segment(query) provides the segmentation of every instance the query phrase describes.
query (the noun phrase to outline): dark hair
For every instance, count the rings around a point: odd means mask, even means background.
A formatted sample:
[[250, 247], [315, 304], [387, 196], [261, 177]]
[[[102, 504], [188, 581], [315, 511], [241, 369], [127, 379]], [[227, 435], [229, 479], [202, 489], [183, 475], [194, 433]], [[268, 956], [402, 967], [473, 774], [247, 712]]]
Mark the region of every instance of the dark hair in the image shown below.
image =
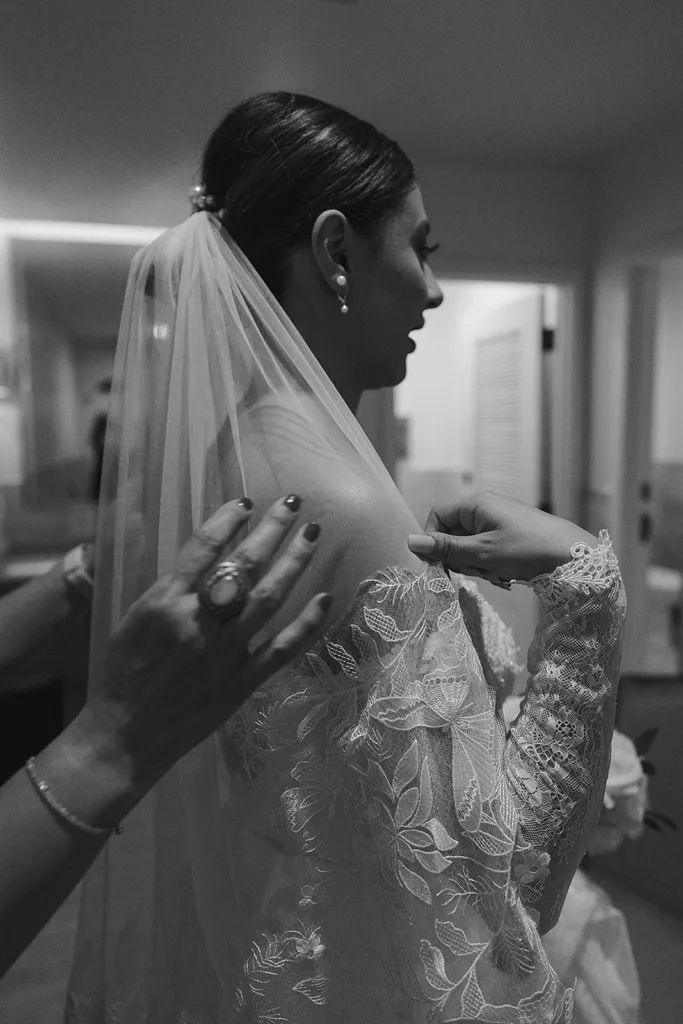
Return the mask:
[[397, 211], [415, 183], [414, 166], [399, 146], [370, 124], [341, 109], [309, 96], [284, 92], [258, 94], [231, 110], [211, 135], [203, 155], [202, 170], [204, 190], [224, 212], [222, 219], [225, 227], [276, 296], [281, 296], [288, 258], [295, 249], [308, 240], [317, 216], [327, 208], [340, 209], [354, 228], [367, 236], [377, 235], [388, 218]]

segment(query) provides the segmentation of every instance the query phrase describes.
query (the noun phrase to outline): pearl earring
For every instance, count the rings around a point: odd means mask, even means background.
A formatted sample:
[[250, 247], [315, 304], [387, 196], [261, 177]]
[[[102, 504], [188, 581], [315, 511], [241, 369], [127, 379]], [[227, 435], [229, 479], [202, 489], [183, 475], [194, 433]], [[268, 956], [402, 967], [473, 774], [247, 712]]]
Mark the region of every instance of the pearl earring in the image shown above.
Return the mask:
[[344, 289], [343, 294], [336, 295], [341, 305], [340, 308], [341, 313], [345, 315], [349, 312], [349, 307], [347, 302], [348, 290], [348, 284], [346, 276], [342, 273], [335, 274], [334, 280], [336, 284], [340, 289]]

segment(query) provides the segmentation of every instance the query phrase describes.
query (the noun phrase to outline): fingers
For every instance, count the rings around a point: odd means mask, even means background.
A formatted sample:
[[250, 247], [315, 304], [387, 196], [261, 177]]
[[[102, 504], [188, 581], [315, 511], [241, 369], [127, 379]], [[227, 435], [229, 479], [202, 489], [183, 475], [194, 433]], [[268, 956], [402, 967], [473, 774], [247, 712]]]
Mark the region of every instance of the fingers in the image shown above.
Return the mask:
[[251, 590], [246, 606], [240, 618], [240, 626], [248, 634], [252, 635], [268, 622], [274, 612], [278, 610], [311, 560], [316, 549], [320, 533], [320, 526], [315, 523], [308, 523], [299, 531], [278, 560]]
[[273, 639], [265, 643], [250, 656], [250, 685], [252, 689], [292, 660], [306, 651], [328, 618], [333, 598], [328, 594], [318, 594], [311, 600], [297, 618]]
[[431, 534], [409, 535], [408, 544], [411, 551], [427, 562], [441, 562], [451, 571], [485, 580], [502, 589], [510, 591], [511, 587], [510, 580], [502, 579], [494, 567], [495, 559], [492, 559], [490, 545], [493, 534], [482, 534], [474, 536], [455, 536], [437, 532]]
[[301, 502], [299, 496], [291, 494], [273, 504], [250, 534], [237, 548], [231, 557], [235, 557], [253, 582], [260, 577], [281, 545], [297, 518]]
[[216, 563], [226, 547], [250, 517], [253, 505], [246, 497], [225, 504], [195, 531], [193, 535], [181, 550], [177, 557], [173, 574], [189, 589], [195, 588], [201, 579]]
[[455, 558], [457, 554], [457, 546], [459, 538], [452, 537], [444, 533], [434, 532], [422, 534], [413, 534], [408, 536], [408, 547], [415, 554], [428, 561], [439, 562], [447, 561], [451, 557]]
[[436, 532], [446, 532], [459, 528], [459, 518], [458, 509], [455, 505], [447, 509], [445, 506], [436, 506], [431, 509], [424, 529], [425, 534]]
[[474, 498], [468, 497], [458, 501], [434, 506], [430, 511], [425, 528], [425, 532], [440, 532], [454, 534], [470, 534], [476, 532], [475, 528], [474, 517], [476, 506]]
[[[225, 504], [197, 529], [177, 557], [173, 574], [188, 590], [196, 588], [202, 579], [220, 559], [224, 551], [250, 517], [253, 507], [249, 498], [243, 498]], [[264, 565], [268, 563], [296, 519], [300, 502], [297, 496], [291, 495], [274, 504], [248, 538], [237, 549], [242, 564], [251, 578], [255, 579]]]
[[485, 569], [481, 562], [482, 555], [479, 537], [455, 536], [440, 532], [436, 532], [427, 534], [410, 535], [408, 539], [408, 547], [413, 553], [430, 562], [442, 562], [452, 571], [463, 572], [467, 569]]

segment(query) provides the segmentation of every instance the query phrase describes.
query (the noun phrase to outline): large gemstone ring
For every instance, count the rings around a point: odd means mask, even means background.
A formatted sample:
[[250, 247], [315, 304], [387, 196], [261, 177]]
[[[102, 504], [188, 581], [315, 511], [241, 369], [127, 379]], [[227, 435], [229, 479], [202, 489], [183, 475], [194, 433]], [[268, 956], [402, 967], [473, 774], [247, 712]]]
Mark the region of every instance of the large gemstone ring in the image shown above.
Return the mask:
[[201, 605], [208, 612], [225, 620], [239, 616], [244, 608], [250, 589], [250, 579], [245, 569], [235, 558], [219, 563], [211, 572], [198, 588], [198, 597]]

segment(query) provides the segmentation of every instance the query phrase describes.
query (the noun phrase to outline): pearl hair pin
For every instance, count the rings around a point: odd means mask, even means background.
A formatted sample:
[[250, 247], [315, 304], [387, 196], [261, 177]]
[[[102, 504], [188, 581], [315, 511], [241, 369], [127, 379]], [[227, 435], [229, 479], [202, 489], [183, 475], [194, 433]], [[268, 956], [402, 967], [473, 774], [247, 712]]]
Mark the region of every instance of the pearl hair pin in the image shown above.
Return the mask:
[[194, 185], [190, 191], [189, 197], [193, 213], [204, 211], [209, 212], [216, 212], [216, 202], [213, 196], [206, 194], [204, 186], [200, 185]]

